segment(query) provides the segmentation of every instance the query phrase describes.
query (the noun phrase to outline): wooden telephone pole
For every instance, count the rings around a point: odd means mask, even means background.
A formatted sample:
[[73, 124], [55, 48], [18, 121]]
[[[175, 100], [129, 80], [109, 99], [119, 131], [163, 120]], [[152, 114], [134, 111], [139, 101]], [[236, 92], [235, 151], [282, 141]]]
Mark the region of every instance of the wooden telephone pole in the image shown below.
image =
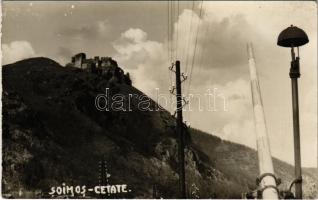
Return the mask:
[[180, 64], [180, 61], [176, 61], [176, 90], [177, 110], [177, 114], [176, 123], [177, 127], [176, 127], [178, 138], [179, 136], [179, 149], [178, 147], [179, 153], [179, 178], [180, 192], [181, 198], [185, 199], [186, 197], [185, 184], [185, 175], [184, 156], [184, 135], [183, 128], [182, 103], [181, 84]]
[[[180, 198], [185, 199], [186, 197], [185, 175], [185, 167], [184, 162], [185, 158], [184, 150], [185, 146], [184, 141], [184, 129], [183, 122], [182, 109], [184, 105], [184, 103], [183, 105], [184, 100], [182, 96], [181, 84], [186, 78], [180, 71], [180, 61], [177, 60], [175, 63], [175, 70], [173, 70], [173, 66], [169, 69], [176, 73], [176, 88], [175, 86], [176, 92], [176, 101], [177, 105], [176, 112], [176, 131], [178, 139], [178, 150], [179, 170], [179, 182]], [[183, 80], [180, 80], [182, 76]]]

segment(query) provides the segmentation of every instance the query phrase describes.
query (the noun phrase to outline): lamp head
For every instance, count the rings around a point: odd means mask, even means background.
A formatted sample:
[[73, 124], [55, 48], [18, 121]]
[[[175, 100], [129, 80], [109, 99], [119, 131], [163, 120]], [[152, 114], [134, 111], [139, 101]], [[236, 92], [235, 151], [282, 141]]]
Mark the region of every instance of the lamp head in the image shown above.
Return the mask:
[[295, 26], [291, 25], [291, 26], [285, 29], [279, 34], [277, 44], [278, 46], [287, 47], [298, 47], [303, 45], [309, 42], [309, 40], [307, 34], [301, 29]]

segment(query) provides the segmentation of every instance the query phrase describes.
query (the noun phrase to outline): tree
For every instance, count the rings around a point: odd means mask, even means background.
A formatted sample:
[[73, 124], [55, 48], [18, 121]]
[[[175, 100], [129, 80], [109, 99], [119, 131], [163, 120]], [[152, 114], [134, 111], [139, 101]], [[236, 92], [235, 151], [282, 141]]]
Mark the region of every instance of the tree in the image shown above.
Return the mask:
[[132, 84], [131, 77], [130, 79], [130, 75], [131, 74], [127, 73], [126, 74], [124, 77], [124, 81], [126, 84], [131, 86]]

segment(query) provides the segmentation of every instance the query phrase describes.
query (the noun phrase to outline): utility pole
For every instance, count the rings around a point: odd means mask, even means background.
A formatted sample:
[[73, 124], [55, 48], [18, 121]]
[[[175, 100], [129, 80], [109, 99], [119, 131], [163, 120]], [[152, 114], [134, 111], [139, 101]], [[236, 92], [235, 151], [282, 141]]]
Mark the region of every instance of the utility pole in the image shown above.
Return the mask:
[[176, 90], [177, 110], [177, 115], [176, 122], [177, 128], [176, 126], [177, 134], [178, 138], [179, 136], [179, 149], [178, 147], [179, 155], [179, 178], [180, 192], [181, 198], [185, 199], [186, 197], [185, 184], [185, 175], [184, 156], [184, 143], [183, 124], [182, 108], [183, 108], [182, 102], [183, 102], [182, 98], [181, 89], [181, 80], [180, 65], [180, 61], [176, 61]]
[[157, 195], [158, 197], [157, 192], [157, 187], [155, 183], [153, 186], [153, 199], [157, 199], [158, 198]]
[[251, 83], [252, 97], [254, 113], [254, 119], [256, 135], [258, 155], [259, 167], [259, 171], [260, 175], [257, 179], [257, 182], [260, 187], [261, 194], [263, 199], [278, 199], [277, 179], [274, 174], [274, 170], [272, 160], [268, 138], [264, 112], [262, 102], [256, 67], [253, 53], [252, 44], [248, 44], [249, 66], [250, 75]]
[[[105, 160], [101, 160], [100, 162], [99, 160], [99, 186], [105, 186], [106, 184], [107, 177], [106, 162]], [[101, 199], [102, 198], [106, 198], [106, 195], [104, 194], [100, 194]]]
[[294, 48], [291, 48], [292, 59], [290, 71], [290, 75], [292, 86], [292, 97], [293, 119], [294, 141], [294, 148], [295, 170], [295, 174], [296, 178], [295, 185], [295, 196], [298, 200], [302, 198], [302, 180], [301, 163], [300, 142], [300, 136], [299, 117], [299, 113], [298, 92], [298, 84], [297, 80], [300, 76], [299, 67], [299, 57], [295, 58]]
[[[299, 47], [304, 45], [308, 43], [309, 41], [308, 37], [305, 31], [295, 26], [291, 25], [291, 26], [285, 29], [280, 33], [278, 37], [277, 44], [279, 46], [291, 48], [291, 55], [292, 59], [291, 64], [289, 75], [291, 79], [292, 89], [292, 98], [293, 120], [294, 144], [295, 173], [295, 180], [292, 182], [295, 183], [295, 195], [296, 199], [302, 199], [302, 180], [301, 163], [300, 140], [299, 114], [298, 90], [298, 84], [297, 79], [300, 78]], [[297, 58], [295, 55], [294, 48], [297, 48], [298, 52]]]
[[[176, 92], [176, 101], [177, 105], [176, 110], [176, 131], [178, 139], [178, 150], [179, 170], [179, 182], [180, 198], [185, 199], [186, 197], [185, 175], [185, 167], [184, 162], [185, 158], [184, 149], [184, 129], [183, 122], [182, 109], [185, 104], [182, 103], [185, 101], [182, 96], [181, 84], [185, 79], [186, 81], [186, 76], [183, 75], [183, 72], [181, 75], [180, 65], [180, 61], [177, 60], [175, 63], [175, 71], [173, 70], [173, 66], [169, 69], [176, 73], [176, 88], [175, 86]], [[183, 80], [180, 80], [182, 76]], [[172, 94], [174, 90], [174, 88], [173, 87]]]

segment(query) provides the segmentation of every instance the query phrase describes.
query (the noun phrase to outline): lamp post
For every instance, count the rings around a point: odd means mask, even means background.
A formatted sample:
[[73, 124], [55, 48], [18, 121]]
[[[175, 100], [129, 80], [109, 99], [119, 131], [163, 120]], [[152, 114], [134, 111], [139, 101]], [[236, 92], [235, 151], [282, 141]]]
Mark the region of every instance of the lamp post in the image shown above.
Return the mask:
[[[295, 172], [295, 196], [298, 200], [302, 198], [302, 185], [301, 164], [300, 141], [299, 117], [298, 93], [298, 84], [297, 80], [300, 76], [299, 57], [299, 47], [309, 42], [307, 34], [301, 29], [295, 26], [291, 25], [291, 26], [285, 29], [279, 34], [277, 44], [278, 46], [287, 47], [291, 48], [291, 58], [292, 58], [290, 70], [289, 75], [291, 79], [292, 89], [292, 97], [293, 119], [294, 145]], [[295, 53], [294, 48], [298, 47], [297, 48], [297, 57], [295, 57]]]

